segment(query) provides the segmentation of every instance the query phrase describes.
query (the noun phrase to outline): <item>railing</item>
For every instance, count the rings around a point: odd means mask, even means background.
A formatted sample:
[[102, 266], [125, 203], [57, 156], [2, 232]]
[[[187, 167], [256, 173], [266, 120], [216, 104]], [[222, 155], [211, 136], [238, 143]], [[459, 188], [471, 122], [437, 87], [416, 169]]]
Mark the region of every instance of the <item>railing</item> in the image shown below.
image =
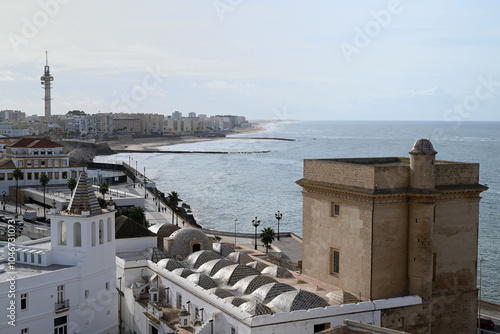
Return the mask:
[[67, 299], [60, 302], [56, 302], [55, 305], [55, 309], [56, 311], [68, 308], [70, 307], [69, 299]]

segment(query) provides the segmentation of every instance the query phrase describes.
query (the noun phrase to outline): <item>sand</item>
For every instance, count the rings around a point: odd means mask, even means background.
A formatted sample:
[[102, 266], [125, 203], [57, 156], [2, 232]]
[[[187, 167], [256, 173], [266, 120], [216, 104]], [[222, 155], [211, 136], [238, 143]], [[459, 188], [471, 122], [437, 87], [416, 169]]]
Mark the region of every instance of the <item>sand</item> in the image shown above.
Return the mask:
[[[201, 137], [190, 135], [184, 135], [172, 137], [167, 136], [144, 138], [124, 138], [117, 141], [113, 141], [107, 142], [112, 150], [129, 150], [133, 151], [142, 150], [148, 150], [157, 149], [162, 146], [168, 146], [178, 144], [198, 142], [218, 140], [227, 140], [233, 138], [223, 137]], [[275, 121], [263, 121], [259, 122], [253, 122], [250, 127], [235, 129], [225, 135], [231, 135], [244, 133], [246, 134], [257, 133], [265, 131], [264, 125]]]

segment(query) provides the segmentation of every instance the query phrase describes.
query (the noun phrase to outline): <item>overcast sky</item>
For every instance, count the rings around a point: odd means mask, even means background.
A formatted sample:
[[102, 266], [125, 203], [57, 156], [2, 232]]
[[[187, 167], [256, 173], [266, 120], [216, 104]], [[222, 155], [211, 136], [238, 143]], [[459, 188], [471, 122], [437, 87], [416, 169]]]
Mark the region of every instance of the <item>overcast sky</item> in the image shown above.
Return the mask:
[[0, 5], [0, 109], [19, 109], [30, 115], [44, 113], [40, 80], [48, 49], [51, 73], [54, 77], [52, 114], [63, 114], [76, 108], [88, 113], [107, 112], [141, 112], [170, 114], [174, 111], [214, 114], [240, 114], [250, 119], [445, 120], [500, 120], [500, 2], [447, 0], [432, 1], [402, 0], [379, 1], [205, 0], [190, 1], [148, 0], [40, 0], [4, 1]]

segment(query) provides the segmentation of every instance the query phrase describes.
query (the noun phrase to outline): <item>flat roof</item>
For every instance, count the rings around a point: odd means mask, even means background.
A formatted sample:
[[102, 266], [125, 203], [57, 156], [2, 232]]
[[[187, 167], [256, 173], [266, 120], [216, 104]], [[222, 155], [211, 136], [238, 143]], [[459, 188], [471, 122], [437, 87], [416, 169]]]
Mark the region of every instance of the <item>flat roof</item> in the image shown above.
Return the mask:
[[60, 265], [55, 265], [55, 264], [48, 266], [37, 266], [15, 263], [15, 271], [10, 271], [5, 270], [5, 267], [9, 264], [5, 263], [0, 264], [0, 268], [6, 271], [0, 272], [0, 282], [8, 281], [15, 272], [16, 279], [20, 279], [52, 272], [60, 270], [64, 270], [68, 268], [72, 268], [72, 266]]

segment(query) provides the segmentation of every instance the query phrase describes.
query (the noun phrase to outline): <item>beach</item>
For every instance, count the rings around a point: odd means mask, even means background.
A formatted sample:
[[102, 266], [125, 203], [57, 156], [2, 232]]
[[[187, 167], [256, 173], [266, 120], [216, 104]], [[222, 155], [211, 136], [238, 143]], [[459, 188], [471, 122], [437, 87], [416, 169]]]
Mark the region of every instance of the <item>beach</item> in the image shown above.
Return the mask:
[[[123, 151], [156, 150], [160, 147], [181, 144], [209, 141], [235, 139], [231, 137], [202, 137], [194, 135], [185, 135], [171, 136], [165, 135], [159, 137], [137, 138], [132, 138], [128, 137], [113, 141], [108, 142], [110, 148], [116, 151]], [[265, 125], [271, 123], [278, 122], [276, 121], [260, 121], [256, 122], [252, 122], [250, 127], [236, 128], [226, 133], [226, 136], [241, 134], [248, 134], [257, 133], [265, 131]]]

